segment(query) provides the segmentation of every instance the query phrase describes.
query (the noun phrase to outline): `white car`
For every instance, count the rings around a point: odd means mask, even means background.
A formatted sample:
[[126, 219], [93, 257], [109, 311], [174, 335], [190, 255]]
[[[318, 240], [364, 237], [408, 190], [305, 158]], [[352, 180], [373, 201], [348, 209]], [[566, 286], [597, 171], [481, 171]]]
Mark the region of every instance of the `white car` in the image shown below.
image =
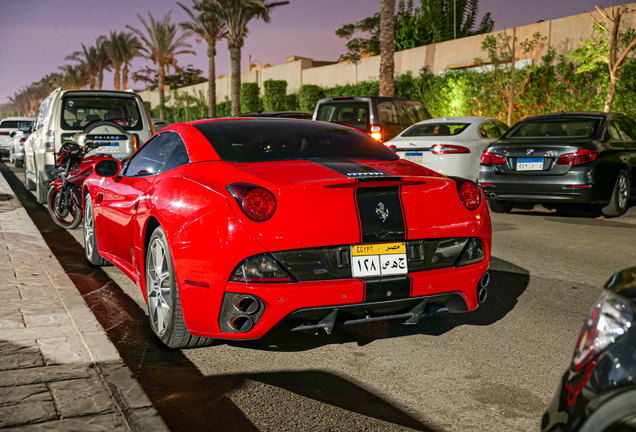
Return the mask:
[[14, 140], [13, 136], [15, 131], [16, 133], [19, 129], [20, 123], [30, 121], [32, 122], [35, 119], [28, 117], [8, 117], [3, 119], [0, 123], [0, 160], [3, 156], [8, 158], [10, 154], [10, 150]]
[[35, 119], [33, 118], [27, 121], [19, 121], [19, 130], [12, 133], [13, 137], [13, 141], [10, 147], [9, 160], [12, 163], [18, 168], [23, 166], [24, 162], [24, 146], [26, 141], [31, 134]]
[[385, 144], [402, 158], [408, 160], [445, 175], [461, 177], [478, 182], [480, 158], [482, 153], [490, 143], [498, 139], [508, 130], [508, 126], [495, 118], [481, 117], [445, 117], [422, 121], [413, 125]]

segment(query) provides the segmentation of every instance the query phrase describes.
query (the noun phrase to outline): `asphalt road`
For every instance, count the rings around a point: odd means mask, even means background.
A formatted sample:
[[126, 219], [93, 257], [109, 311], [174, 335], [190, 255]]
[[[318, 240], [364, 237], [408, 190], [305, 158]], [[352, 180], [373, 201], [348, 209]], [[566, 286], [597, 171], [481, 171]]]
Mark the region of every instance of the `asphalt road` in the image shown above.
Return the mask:
[[[487, 301], [476, 312], [430, 318], [411, 328], [392, 321], [352, 327], [336, 326], [332, 335], [309, 335], [275, 331], [259, 341], [236, 343], [215, 343], [211, 347], [172, 352], [155, 343], [143, 315], [146, 308], [141, 292], [118, 269], [106, 266], [100, 283], [127, 302], [125, 315], [118, 313], [116, 304], [104, 313], [104, 305], [95, 307], [85, 296], [102, 323], [161, 414], [174, 431], [190, 429], [187, 418], [206, 431], [216, 425], [223, 430], [296, 431], [428, 430], [441, 431], [537, 431], [540, 419], [570, 361], [574, 345], [589, 308], [602, 291], [602, 284], [616, 271], [636, 264], [636, 225], [597, 219], [592, 215], [573, 217], [539, 211], [517, 211], [506, 215], [493, 214], [493, 239], [492, 278]], [[67, 244], [58, 250], [72, 249], [77, 262], [78, 244]], [[81, 244], [83, 240], [81, 228], [70, 233]], [[47, 234], [54, 230], [42, 229], [48, 242], [59, 241]], [[34, 205], [30, 204], [29, 213], [45, 214]], [[22, 172], [8, 164], [21, 180]], [[61, 258], [66, 269], [74, 264]], [[99, 278], [93, 271], [88, 278]]]

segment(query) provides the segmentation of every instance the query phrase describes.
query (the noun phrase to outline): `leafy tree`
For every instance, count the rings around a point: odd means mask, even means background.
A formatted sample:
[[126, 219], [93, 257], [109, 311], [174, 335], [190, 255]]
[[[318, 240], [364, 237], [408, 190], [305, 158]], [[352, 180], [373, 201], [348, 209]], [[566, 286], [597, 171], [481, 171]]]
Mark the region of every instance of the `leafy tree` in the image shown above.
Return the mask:
[[93, 46], [86, 47], [82, 42], [82, 51], [77, 51], [66, 57], [66, 60], [72, 60], [85, 65], [86, 72], [90, 77], [90, 88], [95, 89], [97, 82], [97, 77], [100, 70], [100, 66], [98, 61], [99, 53], [97, 48]]
[[121, 58], [123, 66], [122, 71], [122, 83], [124, 91], [128, 89], [128, 78], [130, 66], [130, 63], [134, 58], [139, 56], [139, 52], [142, 46], [137, 36], [127, 32], [120, 32], [118, 38], [118, 48]]
[[636, 48], [636, 31], [630, 26], [621, 31], [621, 21], [624, 14], [632, 12], [627, 6], [611, 7], [610, 12], [600, 6], [596, 6], [597, 11], [609, 22], [599, 21], [587, 10], [594, 23], [594, 35], [590, 38], [580, 41], [580, 48], [571, 53], [571, 57], [579, 63], [579, 72], [588, 72], [603, 64], [607, 66], [609, 74], [609, 85], [604, 106], [604, 112], [610, 112], [617, 84], [622, 72], [622, 66], [629, 53]]
[[114, 70], [114, 86], [115, 90], [121, 90], [121, 69], [124, 61], [122, 55], [120, 44], [120, 35], [115, 31], [110, 31], [110, 38], [104, 43], [104, 48], [109, 58], [111, 64]]
[[159, 110], [161, 119], [165, 121], [164, 104], [165, 95], [164, 90], [164, 81], [167, 69], [172, 68], [178, 72], [182, 70], [177, 65], [177, 61], [176, 57], [181, 54], [192, 54], [196, 55], [196, 52], [189, 49], [192, 46], [184, 41], [190, 36], [190, 32], [186, 31], [179, 35], [177, 25], [171, 22], [171, 13], [168, 13], [161, 21], [157, 21], [149, 11], [149, 25], [146, 21], [140, 14], [137, 15], [144, 27], [145, 33], [137, 28], [127, 25], [127, 27], [137, 35], [144, 44], [140, 49], [141, 57], [151, 60], [156, 66], [157, 70], [160, 101]]
[[380, 73], [380, 96], [387, 97], [393, 97], [395, 93], [394, 84], [394, 76], [395, 66], [394, 62], [395, 42], [394, 18], [395, 6], [395, 0], [381, 0], [380, 47], [380, 57], [381, 55], [379, 75]]
[[190, 16], [190, 21], [181, 23], [182, 28], [187, 29], [193, 32], [199, 37], [206, 41], [208, 47], [207, 51], [208, 61], [208, 117], [212, 118], [216, 116], [216, 70], [215, 66], [216, 46], [216, 42], [221, 40], [227, 36], [227, 30], [226, 26], [213, 11], [206, 9], [204, 0], [192, 0], [193, 4], [192, 8], [196, 11], [196, 14], [191, 10], [179, 2], [176, 3]]
[[[169, 85], [173, 89], [196, 84], [207, 81], [206, 78], [202, 77], [203, 71], [193, 67], [191, 64], [187, 66], [179, 69], [181, 72], [174, 74], [169, 74], [164, 77], [164, 85]], [[156, 89], [158, 85], [158, 78], [157, 71], [150, 67], [145, 67], [132, 74], [132, 77], [135, 82], [140, 81], [145, 82], [150, 88], [152, 90]]]

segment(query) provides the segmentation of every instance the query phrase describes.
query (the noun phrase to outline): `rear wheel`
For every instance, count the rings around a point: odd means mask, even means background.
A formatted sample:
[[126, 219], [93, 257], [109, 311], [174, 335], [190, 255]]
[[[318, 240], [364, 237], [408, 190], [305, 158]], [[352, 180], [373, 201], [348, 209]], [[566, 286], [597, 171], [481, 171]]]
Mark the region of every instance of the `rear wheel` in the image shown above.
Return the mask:
[[58, 211], [58, 205], [61, 195], [60, 191], [57, 188], [53, 187], [49, 190], [47, 201], [50, 214], [55, 223], [59, 226], [66, 229], [73, 229], [78, 227], [82, 220], [82, 212], [73, 197], [68, 197], [68, 203], [63, 204], [61, 211]]
[[623, 215], [627, 209], [629, 199], [630, 183], [628, 171], [622, 170], [618, 176], [615, 184], [610, 202], [607, 206], [602, 208], [602, 212], [605, 217], [615, 217]]
[[189, 348], [210, 345], [214, 340], [207, 338], [197, 337], [190, 334], [185, 326], [180, 302], [179, 291], [177, 286], [171, 257], [165, 235], [161, 227], [157, 227], [152, 235], [147, 249], [145, 263], [145, 277], [150, 324], [153, 332], [158, 336], [163, 343], [172, 348]]
[[495, 213], [508, 213], [512, 210], [513, 206], [514, 205], [510, 202], [506, 201], [492, 200], [487, 200], [490, 210]]
[[103, 266], [110, 265], [110, 262], [103, 258], [99, 253], [96, 240], [94, 218], [92, 205], [92, 201], [89, 194], [87, 193], [84, 204], [84, 233], [85, 255], [90, 264], [97, 266]]

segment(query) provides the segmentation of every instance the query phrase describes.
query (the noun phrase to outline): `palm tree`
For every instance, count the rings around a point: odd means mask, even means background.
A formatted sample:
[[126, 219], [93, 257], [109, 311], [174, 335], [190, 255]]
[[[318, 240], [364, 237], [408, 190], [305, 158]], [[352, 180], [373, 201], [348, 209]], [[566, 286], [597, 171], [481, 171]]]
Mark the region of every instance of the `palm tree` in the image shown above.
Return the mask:
[[110, 39], [106, 40], [104, 44], [104, 48], [107, 55], [114, 70], [114, 84], [115, 90], [121, 90], [121, 71], [123, 60], [120, 40], [121, 38], [117, 31], [110, 31]]
[[121, 32], [119, 36], [119, 50], [123, 64], [122, 75], [122, 82], [124, 91], [128, 89], [128, 76], [131, 59], [139, 56], [139, 52], [142, 46], [138, 38], [133, 34], [125, 32]]
[[96, 62], [96, 66], [98, 71], [97, 78], [97, 88], [102, 90], [103, 84], [103, 78], [104, 70], [110, 71], [111, 65], [110, 59], [106, 50], [107, 38], [103, 34], [96, 39], [96, 49], [97, 53]]
[[381, 57], [380, 64], [380, 85], [379, 96], [392, 97], [395, 95], [394, 77], [394, 57], [395, 35], [394, 26], [395, 0], [381, 0], [380, 47], [380, 53]]
[[87, 86], [90, 81], [90, 77], [86, 70], [86, 63], [80, 63], [73, 65], [64, 65], [59, 68], [63, 74], [63, 87], [66, 89], [80, 89]]
[[66, 60], [71, 60], [76, 61], [83, 64], [84, 62], [87, 74], [90, 76], [90, 88], [95, 89], [97, 82], [97, 78], [99, 71], [98, 56], [99, 54], [97, 49], [93, 45], [87, 48], [82, 42], [82, 51], [76, 51], [71, 55], [66, 57]]
[[208, 117], [216, 117], [216, 75], [215, 68], [216, 42], [227, 36], [227, 29], [225, 24], [212, 12], [205, 7], [206, 0], [193, 0], [193, 10], [199, 11], [196, 16], [189, 8], [178, 2], [176, 3], [190, 16], [190, 21], [182, 22], [180, 27], [191, 31], [199, 36], [207, 42], [208, 48], [207, 52], [209, 64], [208, 77]]
[[273, 8], [288, 4], [290, 1], [281, 1], [269, 3], [265, 0], [209, 0], [203, 4], [205, 12], [215, 16], [227, 26], [227, 35], [228, 47], [230, 51], [232, 68], [231, 85], [232, 113], [235, 115], [240, 115], [240, 93], [241, 79], [240, 75], [241, 53], [241, 49], [244, 44], [244, 40], [248, 32], [247, 25], [254, 18], [259, 18], [268, 23], [271, 21], [270, 13]]
[[196, 55], [195, 51], [183, 48], [191, 48], [191, 45], [185, 42], [185, 39], [191, 35], [191, 32], [187, 31], [178, 36], [177, 24], [171, 23], [171, 15], [170, 11], [161, 21], [156, 21], [152, 14], [148, 12], [150, 24], [139, 14], [137, 16], [145, 28], [146, 33], [127, 24], [127, 28], [134, 32], [140, 38], [144, 45], [140, 49], [140, 56], [150, 60], [157, 66], [157, 72], [160, 102], [160, 118], [165, 121], [164, 102], [165, 95], [164, 88], [164, 80], [167, 68], [171, 67], [180, 72], [177, 63], [176, 56], [182, 54], [191, 54]]

